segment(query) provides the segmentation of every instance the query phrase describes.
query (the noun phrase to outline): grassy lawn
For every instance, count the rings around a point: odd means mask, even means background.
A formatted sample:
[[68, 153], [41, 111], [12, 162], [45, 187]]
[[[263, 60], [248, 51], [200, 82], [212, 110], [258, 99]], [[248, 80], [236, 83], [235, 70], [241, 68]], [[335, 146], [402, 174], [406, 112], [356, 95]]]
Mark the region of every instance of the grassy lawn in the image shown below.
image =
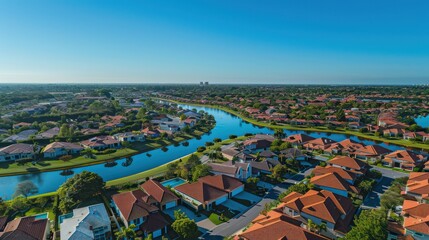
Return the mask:
[[133, 155], [139, 152], [130, 148], [124, 148], [120, 149], [113, 153], [101, 155], [95, 155], [95, 159], [89, 158], [82, 156], [77, 157], [67, 161], [59, 160], [46, 160], [38, 161], [34, 166], [31, 162], [21, 163], [0, 163], [0, 176], [5, 176], [40, 172], [45, 171], [49, 171], [61, 169], [68, 169], [74, 167], [78, 167], [96, 164], [102, 162], [109, 160], [117, 159]]
[[325, 132], [343, 134], [352, 135], [370, 140], [393, 144], [413, 148], [429, 150], [429, 144], [414, 142], [408, 140], [400, 139], [390, 139], [377, 136], [369, 134], [361, 133], [357, 131], [348, 130], [342, 129], [338, 129], [332, 130], [325, 127], [307, 127], [293, 126], [288, 124], [280, 125], [274, 125], [270, 123], [262, 122], [256, 120], [245, 116], [238, 112], [223, 106], [204, 104], [185, 103], [167, 99], [162, 100], [174, 102], [180, 104], [185, 104], [189, 105], [209, 107], [225, 111], [239, 117], [248, 122], [258, 126], [266, 127], [274, 129], [280, 129], [297, 130], [317, 132]]
[[[7, 163], [0, 163], [0, 176], [8, 176], [24, 174], [67, 169], [98, 164], [106, 161], [118, 159], [131, 156], [136, 154], [145, 152], [167, 146], [178, 144], [183, 141], [203, 135], [205, 132], [196, 130], [191, 134], [184, 133], [172, 139], [162, 139], [158, 138], [154, 139], [147, 139], [147, 141], [141, 143], [139, 142], [131, 143], [129, 148], [122, 148], [113, 153], [100, 155], [94, 155], [95, 159], [82, 156], [77, 157], [67, 161], [59, 160], [42, 160], [33, 165], [31, 162], [19, 163], [15, 162]], [[207, 132], [212, 128], [206, 127], [203, 130]]]
[[217, 214], [215, 213], [211, 213], [209, 217], [210, 221], [214, 223], [216, 225], [218, 225], [228, 221], [229, 219], [228, 220], [225, 216], [221, 221], [221, 217]]

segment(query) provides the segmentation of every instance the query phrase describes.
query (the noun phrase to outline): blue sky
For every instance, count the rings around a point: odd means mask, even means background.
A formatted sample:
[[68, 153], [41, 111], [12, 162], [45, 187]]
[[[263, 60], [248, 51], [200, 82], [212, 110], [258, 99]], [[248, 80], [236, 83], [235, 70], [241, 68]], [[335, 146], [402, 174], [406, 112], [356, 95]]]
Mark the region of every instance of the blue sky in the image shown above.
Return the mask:
[[6, 0], [0, 2], [0, 82], [58, 83], [196, 83], [200, 81], [209, 81], [213, 83], [340, 84], [429, 84], [429, 0], [363, 0], [359, 1], [325, 0], [267, 0], [263, 1], [245, 0], [183, 0], [132, 1], [128, 0]]

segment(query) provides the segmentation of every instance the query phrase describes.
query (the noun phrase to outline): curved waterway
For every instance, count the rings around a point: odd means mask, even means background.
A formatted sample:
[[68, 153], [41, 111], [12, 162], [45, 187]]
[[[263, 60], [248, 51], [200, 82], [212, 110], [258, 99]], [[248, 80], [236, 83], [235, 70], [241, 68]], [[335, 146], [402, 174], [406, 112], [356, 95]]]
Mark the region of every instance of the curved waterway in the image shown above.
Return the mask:
[[[134, 160], [130, 163], [124, 159], [120, 159], [116, 161], [117, 165], [109, 166], [104, 163], [84, 167], [72, 168], [73, 174], [79, 173], [85, 170], [97, 173], [106, 181], [112, 180], [142, 172], [169, 162], [196, 151], [197, 147], [202, 146], [207, 142], [211, 141], [215, 138], [226, 139], [231, 135], [241, 136], [247, 133], [259, 134], [257, 133], [272, 134], [272, 130], [264, 127], [260, 127], [246, 122], [240, 118], [221, 110], [205, 107], [200, 107], [185, 105], [179, 105], [185, 108], [192, 109], [203, 110], [214, 116], [216, 120], [216, 126], [208, 133], [202, 135], [200, 139], [194, 139], [188, 140], [189, 146], [178, 145], [180, 146], [168, 146], [168, 151], [165, 152], [160, 149], [153, 150], [148, 152], [135, 155], [131, 158]], [[56, 191], [59, 186], [73, 175], [64, 176], [62, 170], [57, 171], [34, 173], [16, 176], [0, 177], [0, 196], [4, 199], [10, 199], [15, 191], [17, 184], [23, 181], [29, 180], [38, 186], [39, 194]], [[375, 144], [375, 141], [364, 140], [354, 136], [350, 136], [342, 134], [336, 134], [285, 130], [286, 135], [290, 135], [298, 133], [305, 133], [317, 138], [322, 137], [327, 137], [336, 141], [340, 141], [349, 138], [367, 144]], [[399, 149], [403, 147], [381, 143], [379, 144], [392, 150]], [[149, 153], [150, 157], [146, 154]]]

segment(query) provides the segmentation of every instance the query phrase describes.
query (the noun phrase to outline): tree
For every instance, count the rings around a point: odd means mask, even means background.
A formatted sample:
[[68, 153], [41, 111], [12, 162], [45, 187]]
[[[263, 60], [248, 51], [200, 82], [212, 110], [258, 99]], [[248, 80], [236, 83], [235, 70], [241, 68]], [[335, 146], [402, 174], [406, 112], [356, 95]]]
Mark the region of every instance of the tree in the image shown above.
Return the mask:
[[282, 180], [284, 175], [287, 173], [288, 169], [287, 167], [281, 164], [278, 164], [274, 167], [273, 167], [271, 171], [272, 171], [271, 177], [274, 179], [278, 180], [276, 181], [280, 181]]
[[188, 118], [187, 117], [185, 114], [181, 114], [180, 116], [180, 120], [183, 121]]
[[144, 239], [147, 240], [153, 240], [153, 236], [154, 235], [150, 234]]
[[22, 211], [28, 208], [29, 204], [26, 198], [22, 196], [18, 196], [11, 201], [10, 206], [14, 211]]
[[71, 136], [71, 130], [68, 124], [65, 123], [61, 125], [58, 136], [63, 137], [67, 137]]
[[274, 131], [274, 136], [278, 138], [279, 139], [283, 138], [285, 137], [285, 133], [284, 133], [283, 129], [276, 128]]
[[180, 208], [179, 210], [175, 210], [174, 213], [174, 219], [176, 220], [188, 218], [188, 217]]
[[142, 108], [141, 107], [136, 115], [136, 118], [140, 120], [143, 120], [146, 116], [146, 109]]
[[370, 240], [387, 239], [387, 219], [386, 212], [382, 210], [363, 210], [361, 214], [354, 220], [355, 226], [345, 235], [344, 240]]
[[14, 194], [13, 195], [14, 198], [19, 196], [23, 196], [26, 198], [30, 195], [38, 192], [38, 188], [34, 183], [29, 180], [25, 180], [27, 181], [20, 182], [17, 186]]
[[308, 219], [307, 224], [307, 228], [309, 231], [314, 232], [317, 230], [317, 224], [315, 223], [310, 219]]
[[130, 226], [126, 228], [127, 227], [122, 227], [120, 231], [116, 232], [115, 234], [117, 238], [117, 240], [128, 239], [134, 239], [137, 235], [135, 231], [134, 230], [136, 227], [136, 225], [132, 224]]
[[246, 184], [248, 188], [252, 189], [256, 189], [257, 185], [259, 181], [259, 178], [255, 177], [250, 177], [246, 180]]
[[83, 173], [77, 174], [69, 179], [62, 185], [59, 187], [58, 194], [61, 200], [60, 207], [61, 211], [65, 213], [69, 211], [71, 206], [76, 205], [93, 197], [101, 192], [105, 185], [105, 183], [101, 177], [98, 174], [86, 171], [81, 172]]
[[309, 188], [306, 184], [302, 183], [301, 183], [290, 186], [285, 192], [284, 192], [280, 194], [278, 199], [280, 200], [284, 198], [286, 196], [293, 192], [297, 192], [303, 194], [305, 194], [309, 189]]
[[195, 166], [192, 172], [192, 181], [196, 181], [201, 177], [203, 177], [209, 175], [211, 170], [211, 167], [207, 165], [203, 164]]
[[183, 219], [178, 219], [173, 222], [172, 227], [175, 232], [184, 239], [196, 239], [198, 236], [198, 227], [194, 220], [192, 220], [188, 218], [181, 218]]

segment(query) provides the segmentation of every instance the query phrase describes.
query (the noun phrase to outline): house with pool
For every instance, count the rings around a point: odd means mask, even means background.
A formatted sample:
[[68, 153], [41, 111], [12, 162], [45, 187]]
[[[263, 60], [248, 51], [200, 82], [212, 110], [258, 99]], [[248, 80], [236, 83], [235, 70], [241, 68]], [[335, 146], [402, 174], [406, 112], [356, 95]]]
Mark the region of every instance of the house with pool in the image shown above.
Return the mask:
[[136, 226], [135, 231], [142, 231], [145, 237], [152, 233], [153, 238], [159, 237], [167, 233], [167, 227], [171, 224], [162, 214], [157, 206], [160, 203], [152, 196], [139, 189], [133, 191], [121, 193], [112, 196], [112, 204], [114, 209], [127, 228], [133, 224]]
[[217, 175], [215, 176], [208, 176], [201, 178], [196, 182], [192, 183], [187, 183], [176, 187], [175, 190], [182, 198], [182, 202], [186, 204], [197, 211], [202, 210], [212, 210], [214, 206], [220, 205], [229, 199], [244, 191], [244, 185], [239, 179], [225, 175]]
[[178, 197], [172, 192], [167, 188], [157, 181], [151, 179], [140, 185], [140, 188], [148, 195], [153, 197], [157, 202], [157, 206], [162, 210], [169, 209], [175, 207], [179, 204], [180, 198]]

